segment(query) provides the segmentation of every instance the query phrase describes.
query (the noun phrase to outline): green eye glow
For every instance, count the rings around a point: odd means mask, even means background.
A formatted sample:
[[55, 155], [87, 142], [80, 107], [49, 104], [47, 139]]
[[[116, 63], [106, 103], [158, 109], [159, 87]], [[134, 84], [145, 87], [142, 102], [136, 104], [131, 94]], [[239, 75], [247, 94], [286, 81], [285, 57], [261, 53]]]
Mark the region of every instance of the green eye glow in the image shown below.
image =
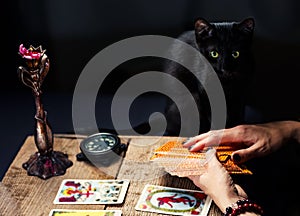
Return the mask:
[[211, 57], [214, 58], [218, 58], [219, 54], [217, 51], [211, 51], [210, 54]]
[[233, 53], [232, 51], [232, 55], [234, 58], [238, 58], [240, 54], [238, 51], [234, 51]]

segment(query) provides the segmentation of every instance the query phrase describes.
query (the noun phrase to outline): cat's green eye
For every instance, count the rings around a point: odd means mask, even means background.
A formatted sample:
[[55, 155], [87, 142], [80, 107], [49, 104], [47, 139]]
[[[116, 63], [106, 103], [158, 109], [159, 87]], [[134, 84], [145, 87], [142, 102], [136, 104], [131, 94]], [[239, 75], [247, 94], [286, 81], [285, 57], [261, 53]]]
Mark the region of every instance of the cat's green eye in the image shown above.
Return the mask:
[[239, 51], [234, 51], [233, 53], [232, 51], [232, 55], [234, 58], [238, 58], [240, 54]]
[[219, 54], [217, 51], [211, 51], [210, 54], [211, 57], [214, 58], [218, 58]]

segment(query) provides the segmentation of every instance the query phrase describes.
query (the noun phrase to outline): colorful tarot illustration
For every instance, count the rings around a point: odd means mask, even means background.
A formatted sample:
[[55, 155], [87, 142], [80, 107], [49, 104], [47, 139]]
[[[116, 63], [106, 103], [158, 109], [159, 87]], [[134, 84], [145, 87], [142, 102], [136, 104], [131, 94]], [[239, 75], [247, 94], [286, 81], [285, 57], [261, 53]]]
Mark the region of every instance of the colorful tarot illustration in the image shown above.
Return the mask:
[[60, 209], [52, 209], [49, 215], [50, 216], [120, 216], [122, 215], [122, 211], [120, 210], [86, 210]]
[[55, 199], [53, 204], [118, 204], [122, 203], [127, 192], [129, 184], [129, 180], [87, 180], [71, 179], [67, 179], [62, 182]]
[[161, 213], [175, 215], [198, 215], [205, 216], [207, 215], [212, 201], [210, 197], [205, 194], [201, 191], [191, 190], [153, 185], [147, 184], [144, 189], [135, 207], [136, 210], [140, 211], [144, 211]]

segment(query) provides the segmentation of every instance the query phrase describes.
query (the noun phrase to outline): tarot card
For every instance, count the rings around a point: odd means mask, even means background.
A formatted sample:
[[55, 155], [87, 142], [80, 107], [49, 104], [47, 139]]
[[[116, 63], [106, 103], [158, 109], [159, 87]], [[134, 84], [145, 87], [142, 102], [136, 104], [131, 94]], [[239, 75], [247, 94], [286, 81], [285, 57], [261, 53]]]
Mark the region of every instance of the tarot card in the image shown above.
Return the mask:
[[142, 193], [135, 207], [136, 210], [141, 211], [154, 212], [172, 215], [194, 215], [207, 216], [212, 201], [210, 197], [206, 195], [203, 191], [191, 190], [153, 185], [147, 184], [144, 188]]
[[122, 211], [120, 210], [81, 210], [63, 209], [52, 209], [49, 215], [50, 216], [87, 216], [120, 216], [122, 215]]
[[[199, 175], [203, 173], [204, 169], [204, 165], [206, 162], [206, 150], [199, 152], [191, 152], [186, 148], [183, 147], [181, 142], [177, 141], [169, 141], [164, 144], [153, 150], [153, 154], [150, 160], [156, 163], [163, 168], [172, 175], [176, 175], [180, 177], [191, 175]], [[215, 147], [217, 154], [219, 160], [227, 170], [230, 174], [252, 174], [252, 172], [243, 165], [234, 163], [231, 158], [231, 155], [233, 151], [232, 147], [228, 145], [221, 146]]]
[[129, 180], [90, 180], [84, 179], [86, 180], [74, 179], [67, 179], [63, 180], [54, 201], [54, 204], [118, 204], [122, 203], [125, 197], [129, 184]]

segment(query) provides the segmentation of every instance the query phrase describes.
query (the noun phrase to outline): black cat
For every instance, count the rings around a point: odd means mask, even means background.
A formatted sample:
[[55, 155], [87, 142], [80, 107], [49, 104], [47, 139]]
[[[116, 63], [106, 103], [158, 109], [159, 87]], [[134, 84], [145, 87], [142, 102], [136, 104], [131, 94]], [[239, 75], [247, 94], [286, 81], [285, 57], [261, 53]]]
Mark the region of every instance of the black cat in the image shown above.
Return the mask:
[[[198, 50], [212, 66], [220, 81], [225, 95], [227, 115], [225, 127], [231, 127], [244, 122], [245, 106], [246, 105], [245, 98], [247, 94], [247, 90], [254, 71], [254, 60], [251, 49], [255, 22], [253, 18], [247, 18], [240, 22], [209, 22], [204, 19], [200, 18], [195, 21], [194, 30], [188, 31], [179, 36], [178, 39], [190, 45]], [[168, 61], [165, 67], [165, 72], [175, 77], [188, 87], [189, 91], [194, 97], [199, 110], [200, 122], [200, 128], [199, 133], [205, 132], [211, 129], [211, 109], [207, 94], [204, 87], [203, 82], [209, 79], [209, 75], [201, 70], [203, 62], [199, 58], [199, 56], [191, 56], [177, 44], [170, 49], [171, 54], [178, 57], [197, 71], [195, 74], [190, 73], [187, 68], [173, 61]], [[180, 119], [178, 105], [171, 99], [167, 103], [166, 110], [167, 126], [166, 135], [173, 136], [178, 136], [181, 129], [180, 135], [187, 136], [191, 136], [195, 135], [189, 127], [189, 122], [195, 121], [195, 117], [191, 114], [183, 120], [186, 124], [186, 128], [181, 128], [183, 124]], [[174, 89], [174, 93], [183, 108], [188, 110], [190, 105], [186, 100], [186, 96], [181, 94], [181, 92], [176, 92], [176, 83], [169, 82], [164, 84], [170, 88]]]

